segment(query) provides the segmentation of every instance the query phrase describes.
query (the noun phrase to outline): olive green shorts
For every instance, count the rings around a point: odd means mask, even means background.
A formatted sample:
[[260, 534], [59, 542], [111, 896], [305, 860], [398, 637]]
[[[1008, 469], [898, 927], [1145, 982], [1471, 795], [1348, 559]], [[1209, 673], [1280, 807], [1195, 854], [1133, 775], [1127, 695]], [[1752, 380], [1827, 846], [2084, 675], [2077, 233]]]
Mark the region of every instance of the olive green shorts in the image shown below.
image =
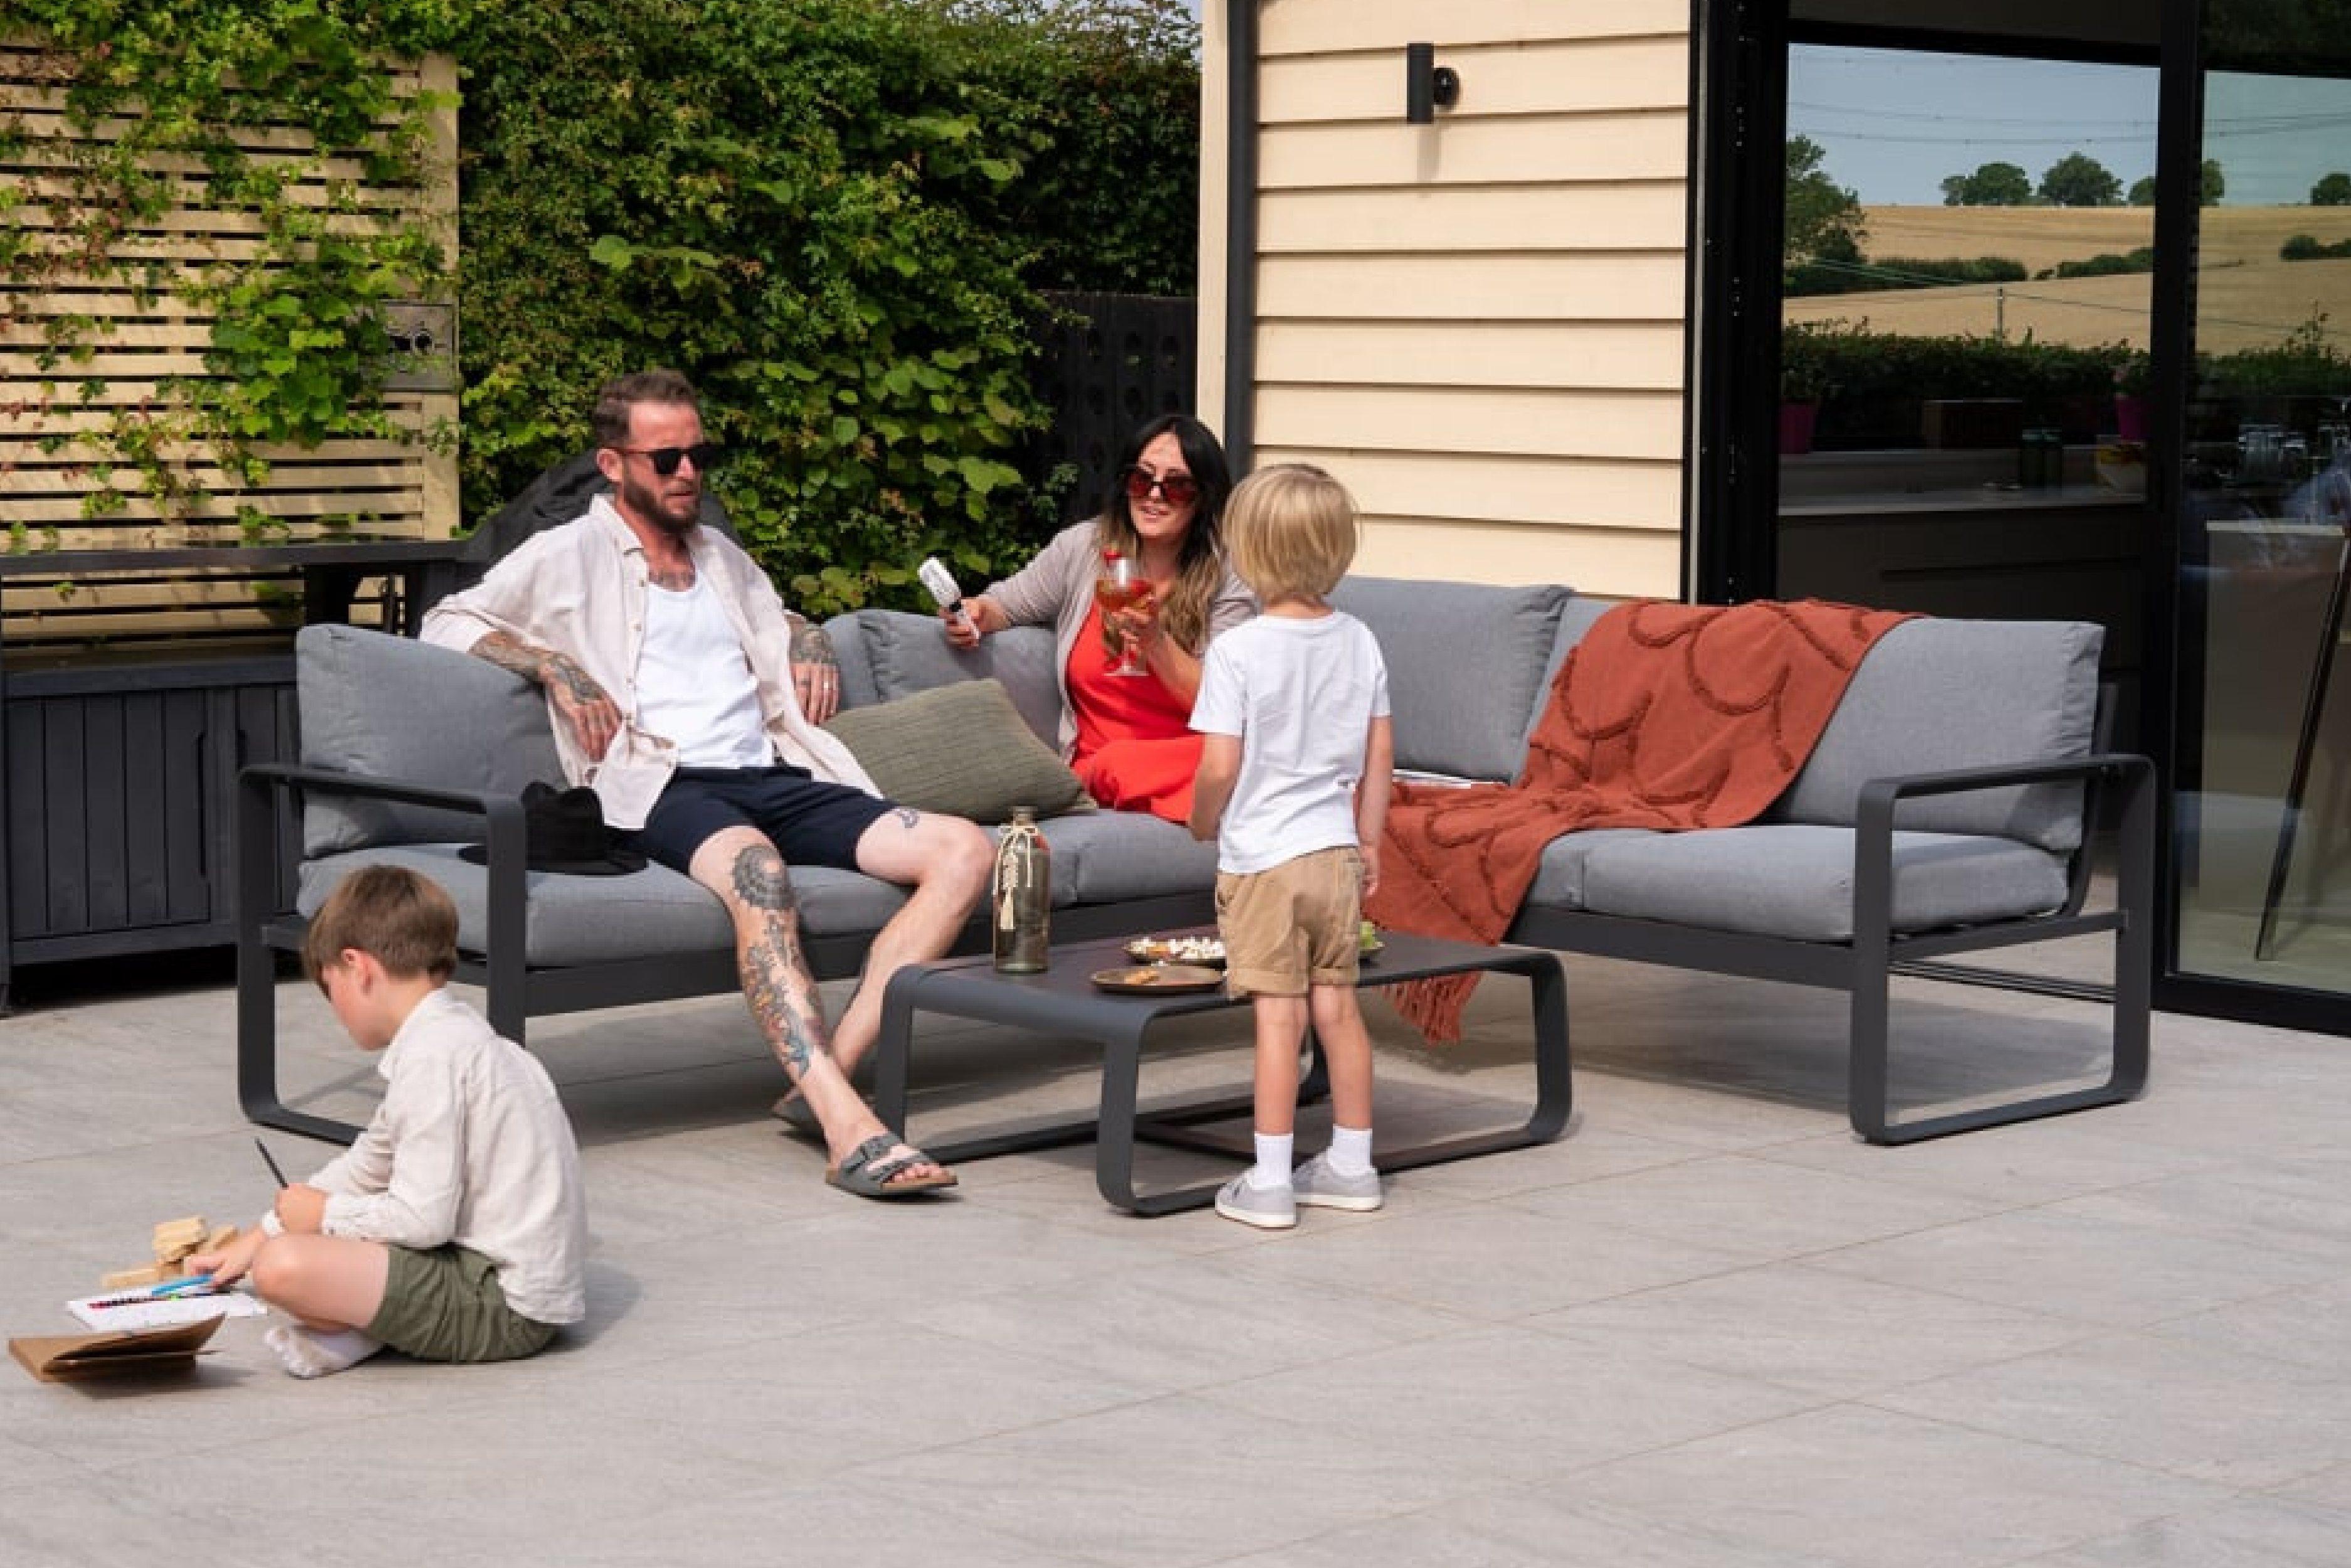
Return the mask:
[[426, 1250], [389, 1245], [390, 1263], [382, 1303], [362, 1332], [383, 1344], [421, 1360], [458, 1363], [496, 1361], [528, 1356], [542, 1349], [554, 1337], [554, 1327], [517, 1315], [506, 1302], [494, 1263], [485, 1256], [452, 1243]]

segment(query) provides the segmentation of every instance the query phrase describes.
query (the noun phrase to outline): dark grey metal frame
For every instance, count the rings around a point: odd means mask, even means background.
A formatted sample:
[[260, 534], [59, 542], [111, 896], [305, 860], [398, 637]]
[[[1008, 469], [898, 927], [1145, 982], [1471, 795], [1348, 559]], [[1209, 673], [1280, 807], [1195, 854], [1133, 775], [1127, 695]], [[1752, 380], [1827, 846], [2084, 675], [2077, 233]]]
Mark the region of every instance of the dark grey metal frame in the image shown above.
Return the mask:
[[[527, 960], [528, 908], [523, 810], [518, 796], [456, 789], [287, 763], [247, 766], [239, 775], [235, 875], [237, 1088], [244, 1113], [258, 1124], [343, 1143], [357, 1135], [357, 1125], [287, 1106], [277, 1086], [277, 997], [280, 954], [299, 953], [308, 921], [283, 903], [277, 868], [296, 862], [300, 799], [306, 793], [372, 799], [472, 813], [484, 819], [488, 886], [487, 943], [484, 952], [462, 954], [455, 979], [485, 988], [484, 1015], [501, 1035], [523, 1044], [528, 1018], [739, 991], [739, 971], [733, 948], [571, 966], [531, 966]], [[1213, 918], [1211, 894], [1201, 893], [1053, 911], [1055, 925], [1074, 940], [1198, 924]], [[802, 942], [812, 971], [820, 981], [854, 977], [863, 963], [872, 934], [807, 935]], [[951, 951], [986, 951], [990, 936], [982, 918], [974, 918]]]
[[[1845, 943], [1802, 940], [1536, 906], [1524, 909], [1507, 935], [1510, 941], [1606, 957], [1844, 990], [1849, 994], [1848, 1115], [1855, 1131], [1873, 1144], [1896, 1145], [2126, 1101], [2144, 1090], [2148, 1070], [2155, 915], [2156, 787], [2152, 763], [2142, 756], [2103, 752], [2074, 759], [1951, 770], [1874, 780], [1860, 794], [1855, 831], [1854, 937]], [[1967, 983], [1997, 983], [2052, 990], [2028, 977], [1936, 962], [1950, 956], [2096, 934], [2113, 938], [2113, 984], [2069, 988], [2066, 993], [2111, 1002], [2110, 1071], [2102, 1083], [1899, 1122], [1895, 1119], [1889, 1062], [1889, 981], [1896, 972]], [[2048, 915], [1907, 936], [1892, 930], [1892, 841], [1896, 806], [1906, 799], [2070, 779], [2090, 787], [2085, 821], [2096, 822], [2101, 803], [2112, 807], [2116, 830], [2115, 890], [2111, 907], [2089, 910], [2091, 856], [2087, 843], [2072, 859], [2066, 904]]]
[[[1128, 964], [1117, 943], [1054, 945], [1050, 969], [1039, 975], [1001, 975], [985, 958], [913, 965], [899, 971], [885, 988], [883, 1020], [875, 1051], [874, 1109], [885, 1124], [905, 1130], [914, 1016], [922, 1012], [992, 1022], [1087, 1040], [1103, 1051], [1098, 1113], [924, 1145], [933, 1158], [947, 1163], [1094, 1140], [1097, 1188], [1107, 1203], [1140, 1215], [1155, 1216], [1203, 1207], [1214, 1199], [1217, 1182], [1141, 1195], [1134, 1187], [1134, 1154], [1138, 1140], [1230, 1153], [1246, 1146], [1192, 1128], [1193, 1121], [1247, 1113], [1250, 1100], [1225, 1098], [1138, 1109], [1140, 1069], [1149, 1031], [1165, 1019], [1248, 1005], [1227, 997], [1222, 989], [1162, 995], [1104, 992], [1090, 981], [1092, 972]], [[1367, 987], [1474, 971], [1518, 974], [1529, 979], [1537, 1088], [1535, 1102], [1524, 1124], [1380, 1151], [1380, 1166], [1391, 1172], [1552, 1141], [1565, 1128], [1573, 1105], [1565, 978], [1556, 955], [1528, 946], [1486, 946], [1392, 932], [1380, 960], [1364, 967], [1358, 984]]]

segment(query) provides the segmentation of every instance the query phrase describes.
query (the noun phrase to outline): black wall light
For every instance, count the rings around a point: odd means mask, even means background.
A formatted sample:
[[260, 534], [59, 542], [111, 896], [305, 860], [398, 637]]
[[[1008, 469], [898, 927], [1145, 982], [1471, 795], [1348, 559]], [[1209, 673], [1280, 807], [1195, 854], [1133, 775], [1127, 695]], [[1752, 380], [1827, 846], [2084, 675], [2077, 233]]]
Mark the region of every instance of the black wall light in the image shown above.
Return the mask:
[[1406, 44], [1406, 121], [1413, 124], [1432, 124], [1437, 107], [1450, 108], [1458, 99], [1460, 85], [1459, 76], [1452, 68], [1435, 65], [1433, 42], [1413, 42]]

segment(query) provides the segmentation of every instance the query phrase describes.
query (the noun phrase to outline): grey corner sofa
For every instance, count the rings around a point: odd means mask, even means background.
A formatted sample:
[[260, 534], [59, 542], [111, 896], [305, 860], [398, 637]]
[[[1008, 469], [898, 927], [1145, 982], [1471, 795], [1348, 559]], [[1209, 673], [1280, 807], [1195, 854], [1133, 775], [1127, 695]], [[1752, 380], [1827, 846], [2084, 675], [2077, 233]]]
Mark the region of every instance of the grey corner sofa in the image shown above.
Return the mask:
[[[2099, 628], [2077, 623], [1914, 621], [1896, 628], [1868, 654], [1805, 769], [1761, 821], [1679, 835], [1604, 829], [1554, 840], [1507, 940], [1530, 946], [1844, 989], [1850, 997], [1850, 1118], [1863, 1136], [1888, 1144], [2119, 1100], [2139, 1092], [2147, 1073], [2155, 808], [2148, 764], [2097, 746]], [[483, 986], [492, 1024], [519, 1041], [533, 1016], [736, 989], [731, 932], [715, 898], [660, 866], [621, 877], [568, 877], [525, 870], [520, 789], [559, 774], [538, 690], [477, 659], [359, 629], [306, 627], [296, 643], [302, 759], [245, 769], [238, 811], [238, 1092], [253, 1121], [315, 1135], [348, 1138], [350, 1127], [284, 1103], [277, 1085], [276, 954], [298, 948], [304, 921], [344, 873], [371, 860], [414, 865], [448, 886], [461, 910], [462, 978]], [[1509, 779], [1517, 771], [1554, 670], [1606, 604], [1554, 586], [1510, 588], [1358, 577], [1342, 585], [1337, 602], [1372, 626], [1388, 659], [1399, 771], [1455, 779]], [[1896, 1124], [1889, 1082], [1888, 976], [1936, 963], [1955, 978], [1988, 977], [1947, 967], [1951, 955], [2091, 933], [2112, 939], [2114, 984], [2088, 989], [2111, 1004], [2111, 1064], [2104, 1082]], [[1211, 921], [1214, 852], [1169, 822], [1129, 813], [1086, 812], [1049, 819], [1055, 940], [1139, 934]], [[870, 609], [830, 622], [851, 714], [997, 681], [1018, 716], [990, 747], [1050, 743], [1059, 718], [1049, 632], [1018, 628], [958, 655], [930, 617]], [[898, 890], [852, 873], [800, 867], [794, 873], [812, 965], [824, 979], [855, 975], [872, 934], [900, 904]], [[2114, 892], [2091, 907], [2090, 828], [2105, 798], [2117, 843]], [[985, 951], [986, 926], [976, 918], [956, 950]], [[458, 857], [475, 841], [487, 842], [486, 866]]]

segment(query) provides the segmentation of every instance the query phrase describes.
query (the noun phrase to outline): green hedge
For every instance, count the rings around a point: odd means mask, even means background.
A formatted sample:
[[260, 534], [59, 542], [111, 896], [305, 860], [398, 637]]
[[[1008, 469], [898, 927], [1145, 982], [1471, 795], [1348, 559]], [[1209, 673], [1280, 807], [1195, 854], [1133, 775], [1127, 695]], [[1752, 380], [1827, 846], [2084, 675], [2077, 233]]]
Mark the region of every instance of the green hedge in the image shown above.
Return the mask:
[[1874, 258], [1865, 263], [1805, 263], [1785, 271], [1782, 296], [1791, 298], [1938, 287], [1965, 284], [2003, 283], [2027, 280], [2030, 272], [2021, 261], [1998, 256], [1925, 258], [1894, 257]]
[[820, 614], [870, 601], [915, 603], [911, 566], [935, 552], [975, 576], [1020, 559], [1045, 528], [1012, 459], [1044, 414], [1029, 390], [1043, 288], [1164, 289], [1188, 283], [1196, 245], [1196, 34], [1179, 6], [1099, 5], [1059, 23], [949, 0], [517, 0], [474, 6], [461, 44], [465, 509], [475, 520], [582, 443], [591, 389], [612, 372], [660, 362], [685, 371], [703, 390], [710, 431], [735, 456], [715, 485], [750, 546], [795, 601]]
[[[1822, 402], [1814, 441], [1823, 448], [1853, 450], [1911, 447], [1921, 443], [1920, 402], [1928, 399], [2011, 398], [2022, 400], [2026, 423], [2059, 426], [2070, 440], [2087, 440], [2111, 429], [2110, 399], [2117, 390], [2145, 392], [2146, 355], [2125, 342], [2079, 346], [1964, 335], [1929, 337], [1871, 331], [1864, 322], [1788, 322], [1782, 334], [1782, 398]], [[2272, 345], [2198, 357], [2190, 393], [2191, 417], [2235, 420], [2247, 402], [2284, 399], [2329, 401], [2351, 391], [2351, 359], [2336, 346], [2324, 313], [2317, 313]], [[2295, 416], [2307, 423], [2311, 410]]]
[[[255, 447], [392, 433], [381, 414], [386, 300], [458, 297], [463, 396], [459, 456], [464, 521], [475, 524], [584, 442], [594, 387], [622, 370], [671, 364], [701, 384], [713, 435], [737, 455], [716, 486], [755, 551], [797, 601], [819, 614], [878, 599], [915, 603], [910, 565], [937, 552], [975, 576], [1021, 559], [1051, 521], [1012, 462], [1044, 414], [1029, 388], [1047, 290], [1188, 293], [1196, 249], [1197, 26], [1183, 0], [18, 0], [10, 21], [49, 37], [89, 149], [57, 194], [0, 190], [0, 216], [38, 201], [67, 245], [0, 221], [0, 327], [11, 322], [7, 291], [82, 287], [175, 291], [218, 315], [206, 370], [94, 437], [168, 509], [193, 504], [184, 445], [253, 476]], [[335, 153], [361, 160], [372, 178], [426, 183], [424, 117], [445, 105], [389, 102], [383, 59], [452, 52], [460, 74], [460, 255], [444, 256], [423, 223], [355, 224], [356, 187], [326, 178], [324, 204], [299, 183]], [[262, 220], [256, 256], [155, 278], [117, 238], [172, 199]], [[105, 323], [56, 317], [37, 351], [61, 382], [107, 342]], [[256, 128], [285, 125], [312, 133], [319, 157], [273, 163], [240, 154]]]
[[1822, 447], [1871, 449], [1917, 445], [1921, 440], [1920, 402], [1929, 399], [2012, 398], [2022, 400], [2027, 423], [2059, 425], [2074, 440], [2095, 436], [2115, 388], [2116, 369], [2134, 359], [2135, 350], [2121, 343], [2076, 347], [1980, 336], [1909, 336], [1834, 322], [1791, 324], [1782, 338], [1783, 357], [1801, 365], [1811, 384], [1826, 388], [1815, 439]]

